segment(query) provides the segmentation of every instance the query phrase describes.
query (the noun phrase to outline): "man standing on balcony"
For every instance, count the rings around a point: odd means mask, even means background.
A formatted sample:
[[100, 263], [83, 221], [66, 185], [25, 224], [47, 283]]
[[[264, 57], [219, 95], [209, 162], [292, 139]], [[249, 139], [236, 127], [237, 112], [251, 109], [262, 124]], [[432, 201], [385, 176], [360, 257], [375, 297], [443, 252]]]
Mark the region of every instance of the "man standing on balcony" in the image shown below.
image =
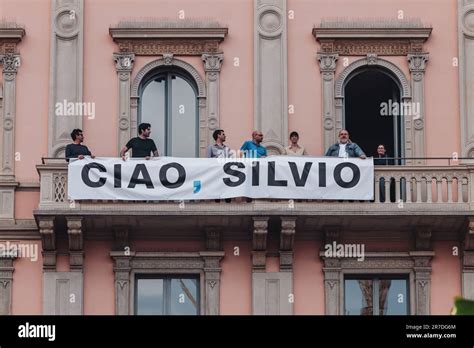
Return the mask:
[[366, 156], [362, 149], [355, 143], [352, 143], [349, 138], [349, 134], [347, 130], [343, 129], [340, 130], [338, 135], [339, 139], [338, 143], [335, 144], [329, 147], [325, 155], [325, 156], [340, 157], [358, 157], [362, 159], [366, 159]]
[[263, 132], [256, 130], [252, 134], [252, 140], [246, 141], [243, 144], [240, 150], [245, 158], [262, 158], [267, 157], [267, 151], [265, 147], [261, 143], [263, 140]]
[[226, 137], [224, 130], [220, 129], [218, 129], [213, 132], [213, 137], [215, 141], [215, 144], [211, 145], [208, 146], [207, 150], [206, 157], [211, 158], [227, 158], [231, 157], [230, 154], [230, 150], [228, 146], [224, 144]]
[[153, 140], [149, 139], [151, 132], [151, 125], [148, 123], [141, 123], [138, 128], [139, 136], [131, 139], [129, 141], [121, 150], [120, 155], [125, 162], [126, 159], [124, 154], [132, 148], [132, 158], [144, 158], [149, 161], [152, 153], [154, 157], [158, 157], [159, 155], [157, 148]]
[[66, 145], [65, 154], [66, 160], [68, 163], [70, 158], [75, 158], [82, 159], [86, 156], [91, 156], [91, 158], [95, 158], [95, 156], [92, 156], [90, 151], [86, 146], [81, 144], [85, 138], [81, 129], [74, 129], [71, 133], [71, 137], [74, 143]]

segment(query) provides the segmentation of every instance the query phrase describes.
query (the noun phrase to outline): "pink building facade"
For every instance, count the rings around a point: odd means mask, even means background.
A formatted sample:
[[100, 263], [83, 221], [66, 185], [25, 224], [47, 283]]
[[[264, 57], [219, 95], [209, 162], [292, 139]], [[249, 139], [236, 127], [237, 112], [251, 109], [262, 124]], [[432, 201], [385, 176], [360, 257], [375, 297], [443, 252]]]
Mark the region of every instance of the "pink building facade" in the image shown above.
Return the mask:
[[[449, 314], [455, 296], [474, 298], [474, 222], [474, 165], [468, 158], [474, 155], [474, 0], [357, 0], [237, 0], [229, 1], [153, 0], [120, 1], [106, 0], [0, 0], [0, 114], [2, 127], [0, 133], [0, 314], [245, 314], [373, 314]], [[396, 165], [375, 166], [375, 201], [333, 201], [257, 200], [156, 202], [70, 201], [67, 195], [67, 165], [63, 154], [73, 128], [83, 129], [86, 144], [97, 157], [117, 157], [125, 143], [137, 134], [137, 124], [150, 121], [161, 154], [182, 157], [204, 157], [214, 130], [225, 129], [228, 147], [237, 150], [256, 128], [262, 131], [269, 154], [281, 154], [291, 131], [297, 131], [310, 156], [324, 156], [326, 149], [337, 141], [338, 131], [345, 128], [369, 156], [375, 155], [376, 145], [383, 142]], [[363, 255], [329, 257], [325, 251], [331, 246], [363, 248]], [[412, 108], [405, 115], [374, 115], [384, 102]]]

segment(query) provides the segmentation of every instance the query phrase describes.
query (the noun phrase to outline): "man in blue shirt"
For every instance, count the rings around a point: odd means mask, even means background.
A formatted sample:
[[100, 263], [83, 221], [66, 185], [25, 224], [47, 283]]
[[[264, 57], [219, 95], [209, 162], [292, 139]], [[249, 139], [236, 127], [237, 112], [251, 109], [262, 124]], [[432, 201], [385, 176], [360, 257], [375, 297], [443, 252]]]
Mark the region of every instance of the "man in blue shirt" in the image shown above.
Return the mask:
[[261, 143], [263, 140], [263, 135], [261, 131], [255, 130], [252, 134], [252, 141], [245, 141], [242, 146], [240, 150], [245, 158], [260, 158], [267, 157], [267, 151], [265, 147]]

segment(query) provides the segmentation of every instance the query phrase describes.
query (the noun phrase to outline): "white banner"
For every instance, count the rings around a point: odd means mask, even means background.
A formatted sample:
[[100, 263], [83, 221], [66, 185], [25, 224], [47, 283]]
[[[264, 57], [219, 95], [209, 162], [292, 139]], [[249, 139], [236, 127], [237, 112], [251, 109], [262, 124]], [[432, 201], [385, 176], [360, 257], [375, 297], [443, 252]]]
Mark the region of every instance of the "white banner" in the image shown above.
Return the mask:
[[355, 158], [273, 156], [260, 159], [183, 158], [161, 157], [148, 160], [132, 158], [124, 162], [119, 158], [86, 158], [82, 160], [70, 160], [68, 176], [68, 198], [74, 200], [95, 199], [118, 200], [177, 200], [214, 199], [238, 197], [286, 199], [361, 200], [372, 200], [374, 193], [374, 173], [373, 158], [363, 160]]

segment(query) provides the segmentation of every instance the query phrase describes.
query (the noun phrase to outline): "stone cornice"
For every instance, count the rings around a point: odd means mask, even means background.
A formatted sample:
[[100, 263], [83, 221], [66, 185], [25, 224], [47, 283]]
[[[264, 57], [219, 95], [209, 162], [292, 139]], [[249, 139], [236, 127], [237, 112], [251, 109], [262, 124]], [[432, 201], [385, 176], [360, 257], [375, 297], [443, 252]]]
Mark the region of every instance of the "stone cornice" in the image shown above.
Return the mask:
[[25, 34], [25, 28], [13, 27], [12, 28], [6, 27], [2, 27], [0, 22], [0, 54], [16, 53], [16, 46], [22, 39]]
[[115, 28], [110, 28], [109, 33], [115, 42], [122, 40], [138, 40], [145, 39], [149, 40], [164, 39], [195, 39], [208, 40], [213, 39], [219, 42], [223, 41], [228, 32], [228, 28], [219, 27], [221, 28], [127, 28], [117, 27]]
[[399, 39], [420, 40], [424, 42], [428, 39], [432, 31], [432, 28], [322, 28], [313, 28], [312, 34], [318, 41], [323, 40], [346, 39], [386, 39], [394, 40]]
[[319, 27], [313, 29], [312, 33], [315, 38], [321, 45], [320, 53], [329, 53], [338, 54], [344, 56], [362, 56], [370, 53], [374, 53], [381, 56], [387, 55], [396, 56], [402, 56], [411, 53], [423, 53], [423, 44], [430, 36], [432, 28], [418, 27], [413, 28], [409, 27], [385, 27], [381, 28], [375, 27]]
[[166, 54], [183, 55], [201, 55], [207, 53], [218, 53], [219, 49], [219, 43], [223, 41], [228, 32], [228, 28], [220, 27], [202, 27], [198, 26], [192, 27], [154, 27], [150, 26], [138, 27], [134, 26], [126, 27], [119, 26], [108, 30], [114, 42], [118, 44], [119, 48], [119, 52], [128, 52], [136, 55], [149, 56], [153, 56]]

